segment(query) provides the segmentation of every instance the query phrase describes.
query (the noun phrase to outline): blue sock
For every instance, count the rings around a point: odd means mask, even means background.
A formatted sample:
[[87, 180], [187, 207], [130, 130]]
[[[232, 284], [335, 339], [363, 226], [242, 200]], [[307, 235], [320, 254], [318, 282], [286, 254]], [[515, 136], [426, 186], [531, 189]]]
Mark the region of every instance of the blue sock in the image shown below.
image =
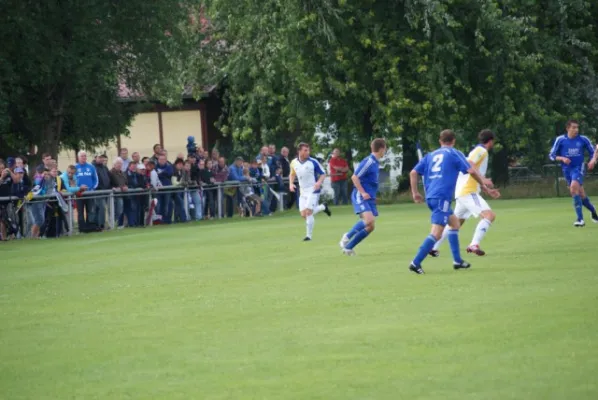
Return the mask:
[[582, 204], [593, 214], [597, 213], [595, 208], [591, 202], [589, 198], [590, 197], [586, 197], [582, 199]]
[[581, 220], [583, 219], [582, 206], [582, 201], [580, 196], [579, 195], [575, 195], [574, 197], [573, 195], [574, 207], [576, 212], [577, 218], [577, 220]]
[[346, 249], [352, 250], [350, 249], [352, 249], [356, 246], [369, 235], [369, 232], [365, 229], [363, 229], [356, 233], [346, 247]]
[[362, 221], [364, 220], [359, 220], [351, 229], [347, 234], [347, 236], [350, 240], [358, 232], [362, 230], [365, 229], [366, 224]]
[[420, 247], [418, 252], [413, 260], [413, 264], [417, 266], [421, 266], [421, 262], [425, 259], [428, 254], [432, 249], [436, 241], [435, 237], [430, 234], [425, 239]]
[[453, 256], [453, 260], [458, 263], [460, 263], [463, 261], [460, 254], [459, 239], [459, 231], [457, 230], [450, 229], [448, 232], [448, 239], [451, 251]]

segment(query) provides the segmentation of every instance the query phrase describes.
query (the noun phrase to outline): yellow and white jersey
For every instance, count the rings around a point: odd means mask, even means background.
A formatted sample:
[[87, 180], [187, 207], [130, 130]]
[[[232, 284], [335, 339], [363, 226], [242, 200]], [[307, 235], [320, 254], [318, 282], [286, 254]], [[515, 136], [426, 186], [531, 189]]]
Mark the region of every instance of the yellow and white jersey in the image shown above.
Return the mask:
[[[474, 193], [480, 193], [480, 187], [470, 174], [466, 174], [460, 173], [457, 181], [455, 193], [455, 198], [459, 198], [459, 197]], [[483, 177], [484, 177], [487, 171], [488, 163], [488, 151], [484, 146], [478, 145], [470, 152], [467, 158], [476, 168]]]
[[311, 157], [301, 162], [297, 157], [291, 162], [290, 167], [294, 172], [298, 180], [301, 193], [319, 193], [321, 190], [314, 191], [314, 186], [321, 175], [325, 175], [325, 172], [319, 162], [315, 159]]

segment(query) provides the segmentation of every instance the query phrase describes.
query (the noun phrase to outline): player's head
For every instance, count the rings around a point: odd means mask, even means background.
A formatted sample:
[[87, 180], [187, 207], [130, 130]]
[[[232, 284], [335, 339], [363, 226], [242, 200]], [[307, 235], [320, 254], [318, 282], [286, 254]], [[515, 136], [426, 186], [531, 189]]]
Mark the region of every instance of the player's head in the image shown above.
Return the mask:
[[372, 152], [378, 159], [382, 158], [385, 154], [387, 148], [385, 140], [381, 138], [377, 138], [372, 141], [370, 146]]
[[571, 119], [567, 121], [566, 126], [566, 130], [569, 136], [575, 136], [578, 134], [579, 130], [579, 122], [576, 120]]
[[492, 131], [488, 129], [483, 129], [478, 135], [478, 139], [480, 144], [486, 147], [486, 149], [490, 150], [494, 145], [495, 141], [495, 135]]
[[310, 148], [309, 144], [301, 142], [298, 146], [298, 155], [300, 159], [307, 159], [310, 155]]
[[439, 143], [440, 141], [441, 146], [447, 146], [452, 147], [454, 146], [456, 141], [456, 137], [455, 133], [451, 130], [449, 129], [445, 129], [447, 130], [443, 130], [440, 134]]

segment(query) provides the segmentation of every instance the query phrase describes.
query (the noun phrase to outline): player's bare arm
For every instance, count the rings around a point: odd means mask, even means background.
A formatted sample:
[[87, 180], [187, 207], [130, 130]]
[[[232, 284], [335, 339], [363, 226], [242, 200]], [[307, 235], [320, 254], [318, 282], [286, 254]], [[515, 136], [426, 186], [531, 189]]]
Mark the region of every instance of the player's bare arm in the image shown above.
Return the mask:
[[410, 184], [412, 193], [412, 197], [415, 202], [418, 203], [422, 203], [423, 201], [423, 196], [419, 193], [418, 186], [419, 175], [418, 173], [415, 169], [410, 172]]
[[589, 170], [593, 170], [598, 160], [598, 143], [595, 150], [592, 158], [589, 162], [588, 164], [588, 168]]
[[555, 157], [555, 161], [558, 161], [563, 163], [567, 165], [568, 165], [572, 162], [571, 161], [569, 158], [560, 156], [556, 156], [558, 157]]
[[361, 184], [361, 182], [358, 176], [354, 174], [351, 178], [352, 182], [353, 182], [354, 186], [361, 195], [364, 200], [368, 200], [371, 198], [370, 196], [365, 190]]
[[314, 188], [316, 191], [320, 189], [327, 175], [323, 174], [317, 179], [319, 180], [315, 183]]
[[468, 173], [479, 183], [482, 190], [493, 198], [497, 198], [500, 197], [500, 193], [497, 189], [493, 189], [487, 186], [485, 182], [484, 183], [484, 179], [475, 168], [469, 168]]
[[289, 188], [290, 192], [295, 192], [295, 187], [294, 183], [296, 175], [295, 176], [295, 172], [293, 168], [292, 167], [289, 176]]

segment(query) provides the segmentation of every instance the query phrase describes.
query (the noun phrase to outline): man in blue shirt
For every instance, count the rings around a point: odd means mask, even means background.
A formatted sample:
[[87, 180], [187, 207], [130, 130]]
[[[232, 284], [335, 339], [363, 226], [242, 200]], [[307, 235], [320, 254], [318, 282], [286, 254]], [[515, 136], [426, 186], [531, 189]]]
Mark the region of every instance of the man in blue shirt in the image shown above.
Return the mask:
[[346, 233], [343, 236], [340, 242], [340, 246], [344, 254], [351, 256], [355, 255], [354, 248], [372, 232], [375, 230], [375, 219], [378, 215], [376, 203], [376, 197], [379, 185], [379, 160], [385, 155], [387, 147], [384, 139], [378, 138], [371, 141], [371, 154], [360, 162], [351, 179], [354, 185], [354, 187], [351, 197], [355, 213], [360, 216], [360, 220]]
[[[76, 185], [89, 191], [97, 190], [98, 182], [98, 178], [96, 168], [91, 164], [87, 162], [87, 153], [81, 150], [78, 154], [78, 162], [75, 166], [76, 171], [75, 176]], [[90, 223], [96, 220], [95, 201], [91, 198], [83, 198], [85, 197], [76, 199], [76, 205], [77, 209], [79, 230], [84, 229]]]
[[427, 154], [410, 173], [410, 181], [413, 199], [417, 203], [423, 202], [423, 198], [418, 190], [418, 176], [423, 176], [426, 195], [425, 200], [432, 214], [431, 219], [432, 226], [431, 233], [424, 241], [409, 267], [410, 271], [420, 274], [425, 274], [421, 264], [434, 245], [440, 238], [446, 225], [449, 225], [448, 238], [454, 262], [453, 266], [455, 270], [469, 268], [470, 264], [462, 259], [460, 254], [458, 233], [460, 226], [460, 222], [451, 209], [451, 203], [455, 193], [456, 182], [460, 172], [468, 174], [480, 184], [481, 189], [495, 199], [500, 195], [498, 191], [487, 186], [484, 179], [475, 168], [470, 165], [463, 153], [455, 149], [456, 136], [452, 130], [443, 130], [440, 135], [440, 141], [441, 147], [433, 152]]
[[589, 139], [583, 135], [579, 135], [579, 123], [575, 120], [569, 120], [566, 125], [567, 133], [557, 137], [555, 141], [549, 156], [552, 161], [557, 161], [561, 163], [563, 174], [567, 182], [572, 197], [577, 218], [574, 224], [575, 227], [582, 227], [586, 225], [583, 219], [582, 205], [590, 210], [593, 222], [598, 223], [598, 216], [594, 207], [585, 193], [583, 186], [585, 151], [587, 151], [591, 160], [588, 164], [588, 168], [592, 170], [596, 163], [596, 154], [592, 145]]

